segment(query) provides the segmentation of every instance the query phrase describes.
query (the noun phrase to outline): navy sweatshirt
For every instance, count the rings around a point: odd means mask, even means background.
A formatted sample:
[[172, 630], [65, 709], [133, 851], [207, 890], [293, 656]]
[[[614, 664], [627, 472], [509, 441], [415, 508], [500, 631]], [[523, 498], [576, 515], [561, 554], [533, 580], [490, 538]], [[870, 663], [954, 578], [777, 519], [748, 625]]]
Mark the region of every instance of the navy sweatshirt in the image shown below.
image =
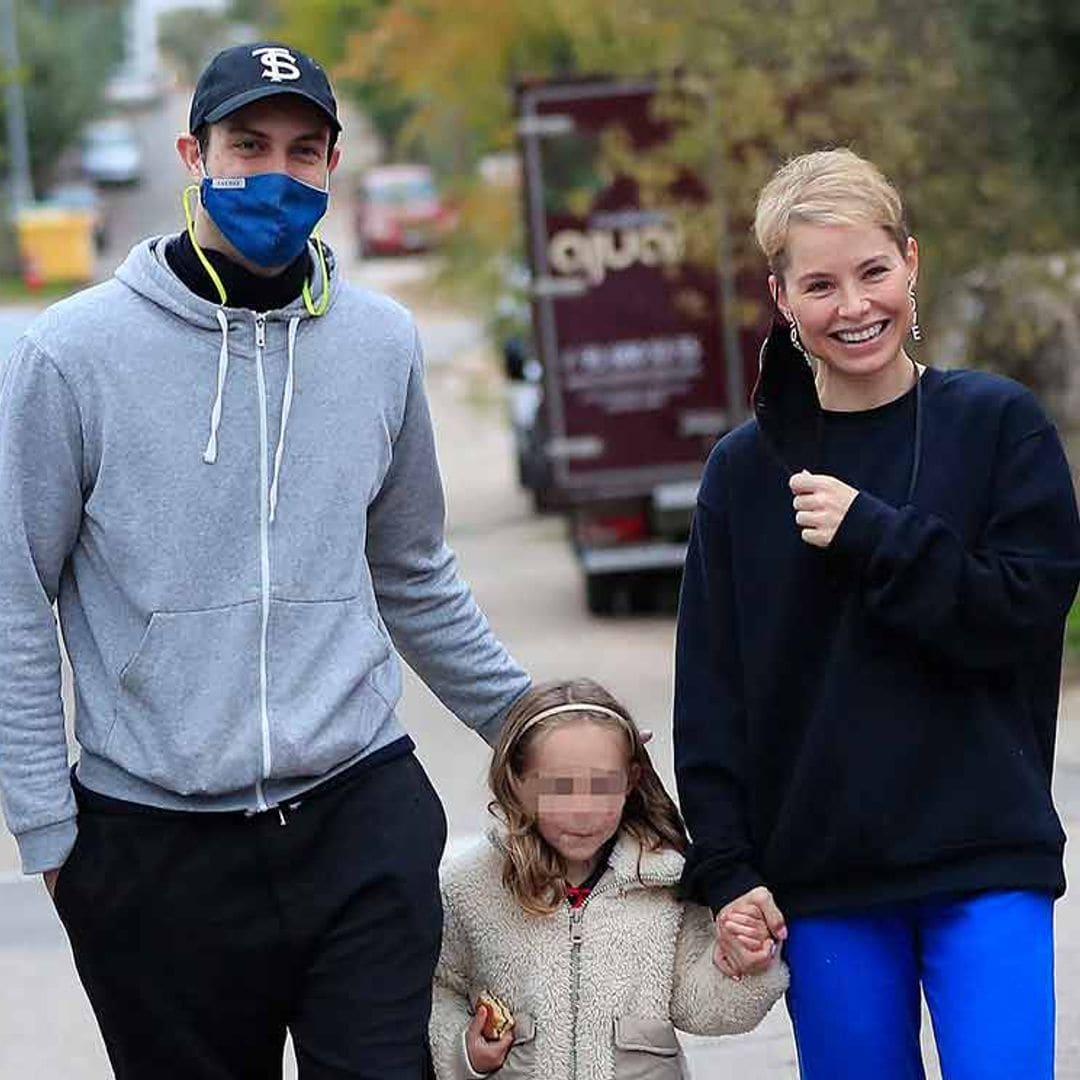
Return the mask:
[[[1013, 381], [980, 372], [926, 370], [914, 389], [892, 403], [861, 413], [821, 411], [808, 368], [778, 327], [764, 346], [754, 419], [722, 438], [711, 455], [702, 479], [680, 602], [676, 664], [675, 757], [680, 803], [694, 841], [682, 883], [686, 895], [717, 908], [758, 884], [767, 884], [787, 914], [822, 912], [992, 887], [1063, 892], [1063, 834], [1050, 794], [1064, 622], [1080, 579], [1080, 533], [1071, 477], [1057, 435], [1031, 393]], [[811, 547], [799, 537], [787, 479], [801, 468], [838, 477], [860, 491], [828, 550]]]

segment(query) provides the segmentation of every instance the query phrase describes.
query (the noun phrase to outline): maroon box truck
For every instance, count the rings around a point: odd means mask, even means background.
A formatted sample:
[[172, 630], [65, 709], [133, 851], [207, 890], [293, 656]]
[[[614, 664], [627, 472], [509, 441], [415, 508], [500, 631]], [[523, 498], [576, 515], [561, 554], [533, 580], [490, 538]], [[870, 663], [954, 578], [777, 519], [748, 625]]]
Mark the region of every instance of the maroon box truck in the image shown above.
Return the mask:
[[735, 325], [736, 275], [725, 265], [723, 236], [709, 242], [717, 259], [688, 258], [686, 231], [694, 227], [694, 205], [706, 206], [710, 195], [702, 177], [682, 168], [661, 195], [646, 198], [631, 166], [620, 169], [618, 160], [643, 162], [663, 144], [670, 148], [677, 129], [656, 108], [661, 91], [656, 81], [600, 78], [522, 82], [515, 88], [529, 269], [534, 366], [542, 372], [540, 406], [530, 435], [536, 454], [526, 471], [538, 503], [563, 509], [584, 575], [589, 609], [599, 615], [653, 605], [657, 586], [671, 594], [682, 566], [701, 468], [717, 437], [746, 417], [760, 331]]

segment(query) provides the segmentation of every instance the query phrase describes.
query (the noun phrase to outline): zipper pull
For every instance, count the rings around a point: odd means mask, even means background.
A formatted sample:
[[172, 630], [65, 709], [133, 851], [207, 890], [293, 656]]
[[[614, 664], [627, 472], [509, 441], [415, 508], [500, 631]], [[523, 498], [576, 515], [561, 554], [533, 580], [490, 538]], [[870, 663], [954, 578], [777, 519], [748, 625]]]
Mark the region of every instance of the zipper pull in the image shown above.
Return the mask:
[[265, 347], [265, 324], [266, 322], [265, 315], [259, 314], [255, 316], [255, 326], [256, 346], [261, 349]]
[[583, 934], [581, 924], [582, 908], [573, 908], [570, 913], [570, 941], [572, 945], [577, 946], [581, 944], [583, 940]]
[[280, 825], [283, 827], [287, 825], [287, 821], [283, 809], [280, 805], [276, 808], [278, 813]]

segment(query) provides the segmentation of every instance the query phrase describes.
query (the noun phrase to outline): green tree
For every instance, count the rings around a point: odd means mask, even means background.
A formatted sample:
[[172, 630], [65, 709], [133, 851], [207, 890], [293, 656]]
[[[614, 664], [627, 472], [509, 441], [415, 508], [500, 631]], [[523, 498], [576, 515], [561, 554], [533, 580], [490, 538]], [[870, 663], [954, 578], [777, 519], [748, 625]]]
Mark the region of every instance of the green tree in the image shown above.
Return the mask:
[[231, 0], [227, 10], [229, 19], [234, 22], [252, 24], [259, 26], [278, 17], [278, 5], [277, 0]]
[[38, 6], [23, 6], [19, 13], [18, 26], [20, 54], [32, 176], [36, 193], [44, 191], [61, 156], [77, 142], [84, 124], [99, 112], [106, 81], [120, 53], [122, 40], [115, 11], [107, 6], [62, 4], [49, 14]]
[[[1016, 117], [1017, 101], [1004, 76], [987, 70], [962, 5], [946, 0], [759, 0], [576, 0], [384, 0], [321, 0], [319, 18], [310, 18], [310, 1], [281, 0], [282, 17], [299, 32], [304, 18], [337, 59], [333, 71], [347, 75], [351, 85], [377, 87], [411, 109], [398, 139], [421, 139], [437, 159], [446, 152], [464, 174], [484, 152], [513, 146], [511, 82], [524, 74], [684, 72], [693, 76], [701, 93], [671, 95], [663, 107], [683, 120], [680, 136], [660, 159], [627, 161], [642, 182], [659, 190], [681, 163], [709, 179], [735, 225], [736, 254], [746, 265], [761, 266], [747, 229], [758, 189], [780, 160], [824, 145], [848, 145], [878, 163], [904, 194], [911, 224], [923, 245], [922, 299], [931, 299], [964, 270], [1008, 250], [1049, 251], [1069, 241], [1069, 220], [1059, 195], [1033, 170]], [[709, 215], [698, 212], [693, 236], [703, 258], [711, 258], [714, 233]], [[1007, 0], [964, 0], [970, 4], [1005, 4]], [[1037, 0], [1035, 8], [1053, 7], [1056, 0]]]
[[260, 23], [267, 33], [310, 54], [331, 72], [338, 91], [358, 103], [365, 111], [375, 130], [388, 146], [396, 142], [412, 111], [412, 106], [393, 81], [377, 77], [357, 76], [347, 59], [354, 42], [371, 34], [386, 11], [394, 6], [392, 0], [278, 0]]
[[157, 36], [159, 49], [175, 66], [180, 77], [190, 84], [194, 83], [205, 64], [218, 50], [229, 24], [229, 19], [221, 13], [204, 8], [193, 6], [173, 9], [162, 13], [157, 20]]
[[1008, 0], [965, 0], [961, 6], [980, 52], [979, 59], [987, 80], [1012, 96], [1015, 106], [1009, 118], [1012, 128], [1023, 133], [1034, 161], [1049, 183], [1071, 197], [1070, 211], [1080, 217], [1080, 58], [1080, 7], [1072, 0], [1028, 0], [1020, 5]]

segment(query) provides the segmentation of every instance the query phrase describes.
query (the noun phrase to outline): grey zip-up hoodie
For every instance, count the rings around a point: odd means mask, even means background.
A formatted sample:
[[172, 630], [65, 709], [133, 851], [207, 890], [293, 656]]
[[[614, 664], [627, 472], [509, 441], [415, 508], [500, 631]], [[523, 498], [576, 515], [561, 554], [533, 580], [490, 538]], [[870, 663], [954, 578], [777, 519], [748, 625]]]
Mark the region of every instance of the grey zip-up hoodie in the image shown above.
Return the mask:
[[311, 317], [301, 301], [263, 316], [206, 302], [187, 289], [164, 262], [165, 237], [136, 246], [111, 280], [56, 304], [35, 320], [4, 367], [0, 387], [0, 797], [27, 874], [59, 866], [75, 843], [76, 813], [67, 769], [54, 600], [75, 675], [79, 778], [98, 792], [150, 805], [200, 810], [259, 809], [274, 805], [406, 734], [394, 713], [400, 694], [399, 650], [452, 712], [490, 741], [529, 679], [494, 638], [461, 578], [444, 539], [444, 507], [415, 326], [407, 312], [387, 298], [342, 283], [331, 262], [329, 309]]

